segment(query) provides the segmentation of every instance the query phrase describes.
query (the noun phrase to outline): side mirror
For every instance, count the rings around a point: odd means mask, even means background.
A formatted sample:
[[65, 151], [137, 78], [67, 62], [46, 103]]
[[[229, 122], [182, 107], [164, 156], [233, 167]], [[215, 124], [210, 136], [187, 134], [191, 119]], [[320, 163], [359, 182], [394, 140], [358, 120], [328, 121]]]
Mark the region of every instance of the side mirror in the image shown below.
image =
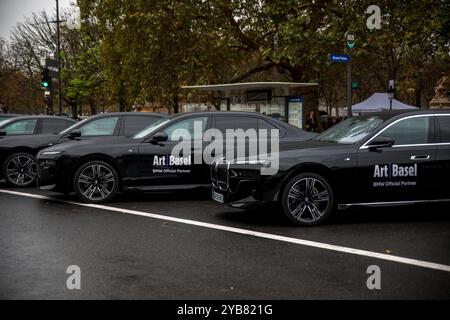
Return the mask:
[[168, 135], [166, 133], [162, 132], [156, 132], [158, 133], [154, 134], [150, 142], [152, 143], [156, 143], [163, 142], [168, 140]]
[[69, 131], [68, 137], [71, 139], [77, 138], [81, 137], [82, 133], [81, 134], [81, 130], [77, 129], [75, 129], [70, 132]]
[[389, 137], [378, 136], [368, 144], [369, 150], [375, 150], [381, 148], [385, 148], [394, 146], [395, 140]]
[[0, 129], [0, 136], [6, 136], [7, 134], [6, 130], [2, 129]]

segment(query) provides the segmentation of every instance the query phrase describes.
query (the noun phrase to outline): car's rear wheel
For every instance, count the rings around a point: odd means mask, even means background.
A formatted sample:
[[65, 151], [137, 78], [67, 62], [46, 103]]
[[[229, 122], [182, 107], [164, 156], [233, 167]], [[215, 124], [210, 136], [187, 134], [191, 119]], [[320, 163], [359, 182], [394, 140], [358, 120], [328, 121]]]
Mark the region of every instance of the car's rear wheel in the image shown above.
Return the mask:
[[110, 164], [103, 161], [92, 161], [82, 164], [74, 176], [74, 190], [77, 196], [82, 202], [91, 203], [101, 203], [109, 201], [116, 195], [119, 185], [119, 178], [116, 170]]
[[37, 165], [35, 157], [31, 154], [27, 153], [17, 153], [9, 156], [5, 161], [2, 169], [2, 173], [8, 185], [21, 188], [32, 186], [36, 183], [37, 175]]
[[332, 187], [328, 181], [320, 175], [313, 173], [302, 173], [294, 177], [287, 183], [282, 196], [282, 203], [283, 211], [287, 218], [295, 224], [309, 226], [321, 224], [329, 217], [334, 207], [334, 200]]

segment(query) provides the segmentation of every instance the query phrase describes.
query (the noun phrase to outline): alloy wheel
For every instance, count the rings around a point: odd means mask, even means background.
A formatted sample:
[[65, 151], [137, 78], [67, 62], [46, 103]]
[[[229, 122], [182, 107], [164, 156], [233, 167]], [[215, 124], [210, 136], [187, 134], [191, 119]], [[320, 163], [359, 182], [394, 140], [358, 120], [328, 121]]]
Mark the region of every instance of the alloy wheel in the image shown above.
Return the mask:
[[288, 193], [287, 200], [287, 206], [291, 215], [300, 222], [309, 223], [319, 221], [325, 214], [329, 208], [330, 200], [330, 195], [328, 190], [324, 183], [317, 179], [312, 177], [304, 177], [291, 186]]
[[103, 165], [99, 164], [92, 164], [85, 167], [81, 172], [78, 177], [77, 183], [79, 189], [82, 196], [91, 201], [102, 201], [108, 197], [114, 192], [116, 184], [116, 180], [113, 172], [107, 167]]
[[15, 186], [19, 187], [23, 187], [28, 186], [34, 183], [37, 177], [37, 166], [36, 162], [32, 156], [24, 154], [19, 154], [11, 157], [8, 161], [6, 165], [6, 175], [9, 182]]

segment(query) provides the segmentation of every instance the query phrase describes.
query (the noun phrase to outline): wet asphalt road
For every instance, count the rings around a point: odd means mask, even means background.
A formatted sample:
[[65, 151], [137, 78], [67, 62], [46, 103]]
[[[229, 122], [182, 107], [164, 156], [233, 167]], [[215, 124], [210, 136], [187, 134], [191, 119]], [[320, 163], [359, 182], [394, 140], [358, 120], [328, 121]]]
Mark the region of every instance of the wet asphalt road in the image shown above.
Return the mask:
[[[441, 271], [368, 257], [338, 252], [175, 222], [15, 195], [0, 193], [0, 299], [448, 299], [450, 295], [450, 272]], [[341, 212], [327, 225], [311, 228], [292, 227], [273, 209], [248, 212], [224, 207], [209, 200], [207, 195], [199, 193], [171, 193], [167, 194], [127, 194], [119, 196], [110, 206], [245, 229], [416, 259], [450, 266], [450, 206], [421, 206], [394, 208], [352, 210]], [[368, 290], [366, 268], [371, 265], [378, 265], [381, 270], [381, 290]], [[67, 269], [72, 264], [81, 268], [81, 290], [66, 289]], [[60, 199], [66, 199], [60, 195], [35, 189], [14, 190], [51, 196]], [[0, 189], [6, 188], [0, 183]]]

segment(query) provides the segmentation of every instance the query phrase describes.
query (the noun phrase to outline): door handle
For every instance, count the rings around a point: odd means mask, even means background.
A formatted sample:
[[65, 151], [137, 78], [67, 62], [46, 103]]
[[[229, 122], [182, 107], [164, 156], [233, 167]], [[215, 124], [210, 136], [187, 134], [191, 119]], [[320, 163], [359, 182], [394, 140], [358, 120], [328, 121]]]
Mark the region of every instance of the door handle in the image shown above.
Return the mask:
[[414, 155], [409, 159], [414, 160], [428, 160], [430, 159], [430, 155]]

